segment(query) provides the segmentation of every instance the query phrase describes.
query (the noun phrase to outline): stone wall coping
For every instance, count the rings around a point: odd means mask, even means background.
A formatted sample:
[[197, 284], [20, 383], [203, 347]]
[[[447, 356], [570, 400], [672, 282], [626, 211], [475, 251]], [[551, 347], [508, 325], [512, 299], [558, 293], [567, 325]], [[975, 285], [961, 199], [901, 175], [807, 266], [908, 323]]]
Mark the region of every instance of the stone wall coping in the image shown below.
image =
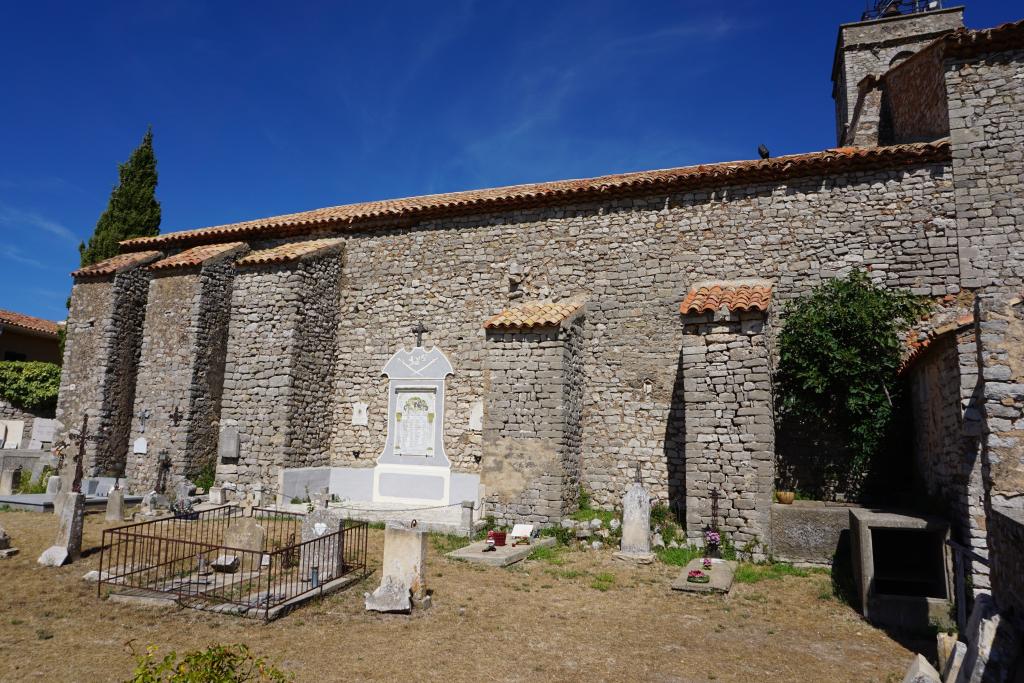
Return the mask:
[[305, 260], [340, 251], [344, 245], [344, 239], [320, 239], [301, 242], [290, 242], [268, 249], [252, 252], [238, 260], [237, 265], [242, 266], [252, 266], [276, 264]]
[[163, 253], [159, 251], [137, 251], [128, 253], [123, 253], [97, 263], [77, 269], [70, 274], [76, 279], [101, 278], [139, 268], [163, 257]]
[[163, 259], [149, 265], [148, 269], [152, 271], [167, 271], [192, 268], [201, 266], [231, 258], [248, 251], [249, 247], [245, 242], [230, 242], [218, 244], [203, 245], [187, 249], [175, 255]]

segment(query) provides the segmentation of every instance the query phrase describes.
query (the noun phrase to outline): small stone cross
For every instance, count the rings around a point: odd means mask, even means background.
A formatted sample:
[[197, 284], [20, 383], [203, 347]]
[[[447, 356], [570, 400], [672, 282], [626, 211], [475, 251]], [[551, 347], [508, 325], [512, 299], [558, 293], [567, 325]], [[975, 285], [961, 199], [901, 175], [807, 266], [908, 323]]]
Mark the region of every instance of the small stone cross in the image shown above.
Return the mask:
[[420, 320], [411, 328], [411, 332], [416, 335], [416, 347], [422, 347], [422, 335], [429, 331], [423, 324]]

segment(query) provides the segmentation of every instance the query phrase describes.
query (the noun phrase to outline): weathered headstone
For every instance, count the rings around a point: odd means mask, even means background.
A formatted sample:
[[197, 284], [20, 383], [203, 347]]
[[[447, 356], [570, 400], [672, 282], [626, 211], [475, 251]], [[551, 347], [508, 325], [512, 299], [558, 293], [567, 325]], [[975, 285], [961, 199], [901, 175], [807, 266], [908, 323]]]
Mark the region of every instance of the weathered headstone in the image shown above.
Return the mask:
[[0, 495], [11, 495], [20, 478], [20, 468], [18, 469], [7, 469], [0, 472]]
[[382, 583], [373, 593], [364, 595], [366, 609], [372, 611], [400, 612], [407, 611], [411, 608], [410, 598], [418, 601], [426, 597], [425, 567], [427, 540], [425, 532], [407, 528], [397, 522], [390, 522], [385, 529], [384, 556], [382, 567]]
[[951, 652], [942, 669], [942, 680], [946, 683], [955, 683], [957, 678], [967, 651], [967, 644], [958, 641], [954, 644]]
[[221, 428], [218, 441], [218, 457], [221, 461], [225, 460], [233, 461], [239, 459], [239, 435], [237, 426], [231, 425], [223, 425]]
[[9, 536], [4, 528], [0, 526], [0, 559], [5, 559], [18, 553], [18, 548], [11, 548], [11, 541]]
[[53, 510], [55, 515], [59, 517], [62, 513], [65, 502], [70, 492], [63, 490], [63, 479], [60, 489], [53, 497]]
[[175, 491], [175, 500], [181, 501], [190, 499], [191, 495], [195, 488], [194, 484], [190, 481], [184, 480], [177, 484]]
[[342, 537], [338, 537], [338, 542], [310, 543], [306, 542], [329, 535], [342, 529], [344, 521], [341, 510], [315, 509], [303, 517], [301, 528], [301, 542], [305, 544], [302, 549], [301, 566], [307, 571], [316, 566], [320, 577], [325, 581], [333, 580], [340, 572], [339, 562], [343, 555]]
[[242, 554], [243, 558], [241, 564], [243, 570], [248, 571], [258, 567], [261, 558], [259, 554], [264, 548], [266, 533], [264, 528], [258, 524], [256, 519], [249, 517], [244, 517], [232, 520], [224, 534], [223, 545], [227, 548], [236, 550], [249, 551]]
[[226, 492], [222, 487], [212, 486], [209, 491], [209, 495], [208, 500], [210, 504], [217, 505], [222, 505], [226, 503]]
[[46, 493], [49, 495], [54, 496], [61, 491], [62, 481], [61, 477], [57, 475], [51, 475], [47, 481]]
[[650, 498], [648, 493], [640, 482], [636, 481], [629, 488], [623, 498], [622, 534], [620, 550], [614, 554], [616, 558], [645, 564], [653, 562], [654, 556], [651, 550], [650, 523]]
[[56, 420], [45, 418], [36, 418], [32, 424], [31, 434], [28, 447], [31, 450], [43, 450], [48, 449], [54, 440], [56, 425]]
[[75, 561], [80, 557], [83, 531], [85, 495], [81, 493], [67, 493], [59, 520], [58, 531], [54, 544], [44, 552], [38, 559], [38, 563], [45, 566], [60, 566], [66, 563]]
[[123, 522], [124, 518], [124, 489], [112, 489], [108, 494], [105, 519], [109, 522], [114, 521], [119, 522]]
[[902, 683], [942, 683], [938, 673], [926, 658], [919, 654], [917, 654], [908, 668]]

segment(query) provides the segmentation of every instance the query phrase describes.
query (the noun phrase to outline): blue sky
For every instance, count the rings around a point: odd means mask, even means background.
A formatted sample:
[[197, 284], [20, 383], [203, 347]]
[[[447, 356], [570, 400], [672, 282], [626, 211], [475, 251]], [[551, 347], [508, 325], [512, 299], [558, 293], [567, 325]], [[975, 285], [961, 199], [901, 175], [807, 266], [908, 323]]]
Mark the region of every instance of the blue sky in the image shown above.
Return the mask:
[[[764, 142], [778, 155], [835, 146], [830, 73], [838, 23], [858, 20], [863, 0], [768, 2], [629, 1], [533, 2], [446, 0], [438, 2], [46, 2], [4, 2], [0, 17], [0, 307], [61, 320], [80, 241], [91, 234], [123, 162], [152, 123], [159, 169], [162, 233], [358, 201], [747, 158]], [[968, 1], [966, 24], [979, 29], [1022, 17], [1019, 6], [1002, 0]]]

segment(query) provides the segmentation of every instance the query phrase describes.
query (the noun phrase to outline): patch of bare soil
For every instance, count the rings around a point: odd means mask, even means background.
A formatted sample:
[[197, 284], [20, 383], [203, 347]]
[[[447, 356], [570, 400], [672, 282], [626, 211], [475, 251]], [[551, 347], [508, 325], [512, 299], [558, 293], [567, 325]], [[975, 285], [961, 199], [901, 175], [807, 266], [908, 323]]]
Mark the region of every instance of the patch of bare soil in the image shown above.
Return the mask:
[[[438, 540], [432, 540], [428, 571], [435, 606], [409, 616], [368, 614], [363, 610], [363, 594], [379, 583], [379, 571], [353, 587], [311, 603], [271, 624], [188, 609], [156, 609], [120, 604], [97, 597], [96, 586], [80, 578], [98, 565], [103, 515], [86, 515], [85, 559], [58, 569], [40, 567], [35, 560], [51, 542], [57, 524], [54, 515], [5, 511], [0, 518], [21, 554], [0, 563], [0, 680], [118, 681], [126, 679], [135, 664], [129, 648], [141, 653], [149, 645], [180, 652], [219, 643], [241, 642], [295, 674], [298, 681], [484, 681], [829, 681], [836, 682], [899, 681], [912, 654], [839, 601], [830, 598], [830, 577], [820, 574], [736, 585], [729, 596], [702, 596], [672, 592], [668, 586], [680, 569], [659, 564], [635, 568], [613, 560], [610, 551], [561, 553], [554, 561], [528, 561], [507, 569], [485, 568], [444, 558]], [[379, 568], [383, 532], [371, 530], [369, 562]]]

